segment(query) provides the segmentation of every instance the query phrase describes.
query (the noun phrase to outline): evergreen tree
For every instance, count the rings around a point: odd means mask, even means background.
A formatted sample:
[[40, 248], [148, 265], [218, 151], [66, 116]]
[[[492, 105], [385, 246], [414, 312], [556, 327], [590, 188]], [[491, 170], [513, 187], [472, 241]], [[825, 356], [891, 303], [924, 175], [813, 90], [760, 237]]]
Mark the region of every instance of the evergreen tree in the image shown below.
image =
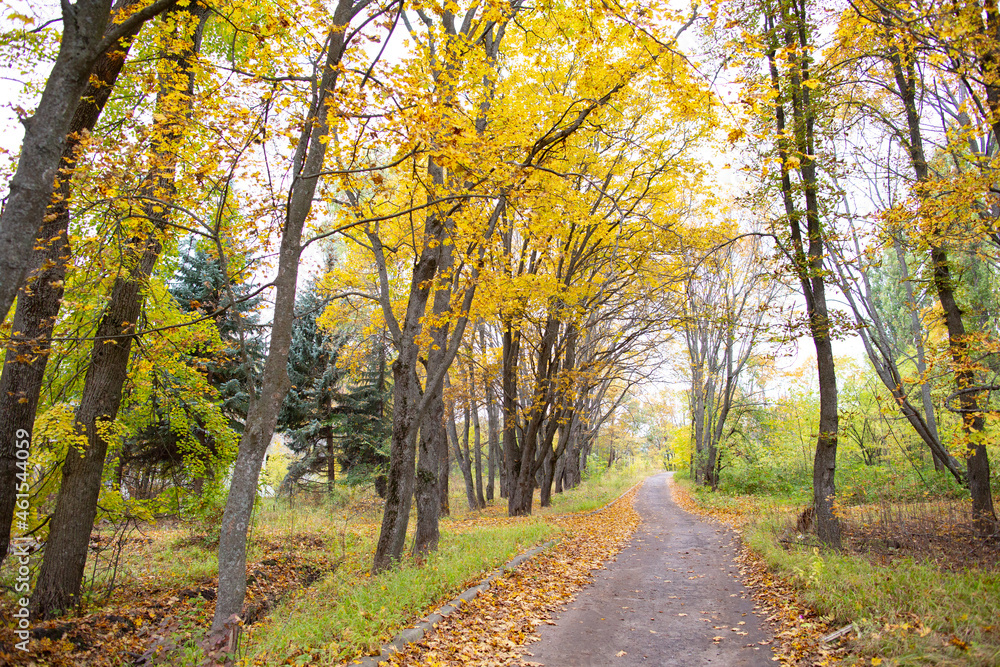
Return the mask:
[[386, 472], [389, 460], [389, 450], [390, 424], [386, 418], [389, 396], [386, 380], [385, 348], [379, 341], [368, 370], [362, 374], [361, 381], [346, 392], [337, 394], [339, 408], [334, 417], [334, 430], [340, 437], [341, 456], [340, 460], [348, 482], [362, 483], [373, 479], [377, 494], [384, 497], [386, 489]]
[[334, 484], [336, 466], [332, 416], [336, 404], [335, 393], [342, 374], [337, 367], [338, 353], [346, 338], [342, 334], [325, 332], [316, 322], [326, 304], [318, 294], [314, 285], [298, 299], [288, 362], [288, 373], [292, 386], [285, 399], [278, 421], [278, 427], [286, 436], [286, 445], [301, 457], [291, 468], [285, 486], [307, 474], [325, 471], [329, 484]]
[[221, 453], [220, 438], [230, 442], [243, 428], [249, 403], [247, 387], [254, 374], [259, 372], [263, 357], [264, 345], [257, 313], [261, 297], [248, 297], [254, 286], [231, 279], [231, 289], [236, 301], [230, 307], [230, 294], [219, 260], [191, 244], [171, 279], [169, 291], [182, 311], [212, 315], [224, 346], [222, 350], [195, 351], [190, 358], [190, 366], [206, 374], [207, 381], [218, 393], [217, 401], [225, 421], [220, 423], [205, 409], [204, 398], [191, 394], [185, 377], [167, 369], [160, 369], [155, 375], [149, 408], [150, 417], [139, 431], [125, 439], [118, 463], [118, 483], [126, 482], [138, 497], [151, 497], [170, 484], [189, 484], [199, 493], [205, 479], [215, 479]]
[[[219, 391], [223, 409], [236, 432], [242, 432], [249, 403], [249, 394], [247, 388], [261, 371], [265, 352], [263, 333], [264, 327], [259, 322], [258, 310], [262, 301], [262, 296], [249, 296], [257, 286], [231, 278], [228, 288], [219, 260], [196, 247], [183, 257], [171, 283], [170, 292], [184, 311], [212, 314], [225, 348], [220, 354], [201, 356], [198, 361], [206, 368], [209, 383]], [[230, 287], [235, 301], [230, 305]]]
[[285, 400], [279, 420], [279, 427], [286, 436], [286, 445], [301, 457], [290, 466], [281, 490], [286, 493], [306, 475], [323, 475], [331, 487], [335, 483], [338, 465], [348, 483], [366, 483], [373, 479], [380, 494], [384, 492], [384, 469], [388, 463], [387, 448], [388, 428], [385, 421], [386, 388], [384, 350], [372, 355], [368, 369], [362, 372], [358, 382], [344, 391], [339, 388], [347, 372], [338, 366], [339, 352], [351, 337], [347, 331], [330, 332], [323, 330], [316, 321], [326, 304], [313, 285], [299, 300], [288, 364], [288, 373], [293, 385]]

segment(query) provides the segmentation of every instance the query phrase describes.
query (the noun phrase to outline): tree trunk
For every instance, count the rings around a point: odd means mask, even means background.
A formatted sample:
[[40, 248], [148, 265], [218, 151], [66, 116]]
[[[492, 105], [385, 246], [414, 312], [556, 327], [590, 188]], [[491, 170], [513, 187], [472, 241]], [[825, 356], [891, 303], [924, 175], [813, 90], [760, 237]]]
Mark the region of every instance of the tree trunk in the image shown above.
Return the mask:
[[[426, 433], [421, 433], [416, 485], [417, 524], [413, 550], [415, 554], [423, 554], [437, 549], [439, 538], [439, 520], [441, 512], [443, 484], [447, 474], [448, 443], [445, 427], [444, 387], [447, 377], [448, 356], [452, 289], [451, 271], [454, 265], [453, 245], [438, 241], [437, 275], [441, 277], [434, 289], [432, 308], [433, 325], [430, 332], [431, 348], [427, 353], [427, 386], [425, 390], [430, 396], [426, 415], [421, 424]], [[444, 183], [444, 170], [429, 158], [427, 168], [435, 183]], [[442, 374], [436, 386], [429, 385], [437, 374]]]
[[517, 421], [518, 417], [517, 398], [517, 359], [519, 355], [520, 331], [513, 330], [508, 322], [503, 334], [502, 380], [503, 384], [503, 440], [505, 473], [502, 482], [502, 491], [506, 491], [508, 502], [508, 514], [513, 516], [515, 508], [519, 506], [520, 499], [517, 495], [517, 481], [520, 476], [521, 448], [526, 445], [519, 446], [517, 440]]
[[421, 421], [415, 489], [415, 498], [417, 513], [417, 522], [413, 550], [414, 555], [425, 554], [436, 549], [439, 539], [439, 521], [441, 506], [440, 469], [442, 442], [447, 446], [447, 435], [445, 429], [445, 416], [443, 399], [436, 395], [436, 390], [429, 388], [425, 391], [435, 392]]
[[466, 480], [467, 493], [470, 509], [479, 509], [481, 506], [476, 495], [474, 486], [474, 479], [472, 471], [472, 452], [470, 447], [471, 411], [467, 403], [464, 409], [463, 444], [463, 465], [468, 474], [462, 473]]
[[495, 482], [498, 464], [502, 457], [500, 450], [498, 428], [498, 418], [491, 378], [486, 378], [484, 397], [485, 395], [488, 426], [488, 480], [486, 490], [486, 500], [490, 501], [494, 500]]
[[438, 470], [440, 487], [439, 491], [440, 497], [439, 516], [450, 516], [450, 468], [451, 464], [449, 450], [447, 443], [447, 434], [443, 433], [441, 442], [440, 457]]
[[[566, 471], [566, 462], [571, 453], [568, 449], [556, 460], [554, 472], [554, 492], [558, 494], [564, 492], [564, 478]], [[562, 434], [560, 434], [560, 438], [562, 438]]]
[[[474, 440], [475, 472], [475, 476], [476, 498], [478, 507], [482, 508], [486, 506], [486, 501], [484, 496], [483, 487], [482, 443], [479, 413], [479, 406], [474, 394], [470, 397], [471, 407], [471, 416], [473, 424]], [[469, 387], [475, 392], [475, 378], [472, 370], [472, 365], [470, 360]]]
[[[992, 534], [996, 529], [997, 520], [990, 484], [990, 467], [986, 447], [978, 439], [985, 425], [983, 415], [978, 404], [977, 393], [968, 389], [976, 385], [975, 372], [970, 366], [967, 345], [967, 335], [960, 308], [955, 297], [955, 287], [947, 251], [942, 241], [929, 242], [934, 283], [945, 318], [949, 340], [949, 348], [954, 368], [956, 390], [959, 394], [963, 430], [967, 449], [967, 478], [973, 506], [973, 523], [981, 534]], [[911, 63], [904, 67], [900, 54], [892, 50], [890, 58], [898, 91], [904, 104], [908, 130], [908, 148], [911, 164], [918, 182], [917, 193], [921, 198], [928, 196], [921, 190], [930, 177], [923, 147], [919, 114], [916, 104], [916, 76]]]
[[[792, 261], [805, 298], [810, 329], [816, 350], [820, 395], [820, 415], [813, 467], [813, 498], [818, 538], [835, 549], [840, 547], [840, 524], [833, 511], [836, 494], [835, 480], [838, 422], [836, 377], [830, 333], [831, 323], [827, 308], [823, 262], [824, 237], [819, 213], [815, 156], [817, 152], [814, 133], [815, 113], [806, 82], [810, 81], [808, 32], [809, 28], [803, 7], [792, 3], [792, 8], [782, 3], [779, 23], [770, 13], [766, 17], [770, 35], [767, 55], [772, 86], [778, 97], [774, 112], [779, 159], [787, 165], [792, 154], [800, 161], [799, 170], [805, 197], [805, 210], [798, 210], [794, 202], [789, 169], [782, 170], [781, 192], [792, 243]], [[784, 49], [792, 55], [791, 79], [787, 90], [782, 90], [777, 62], [778, 36], [784, 37]], [[786, 128], [785, 103], [791, 106], [792, 128]], [[804, 240], [801, 225], [802, 218], [806, 223]]]
[[978, 403], [978, 393], [967, 390], [976, 384], [975, 372], [970, 367], [967, 337], [961, 311], [954, 296], [954, 292], [947, 254], [943, 247], [931, 246], [934, 269], [934, 281], [944, 314], [949, 336], [949, 348], [954, 366], [955, 382], [961, 408], [962, 427], [967, 449], [967, 475], [973, 507], [973, 522], [978, 533], [991, 536], [997, 529], [997, 520], [990, 484], [990, 467], [986, 446], [980, 439], [985, 426], [983, 414]]
[[293, 161], [293, 179], [289, 192], [279, 251], [274, 308], [269, 348], [262, 376], [259, 394], [251, 398], [245, 428], [240, 441], [220, 530], [218, 595], [211, 630], [213, 636], [225, 632], [242, 609], [246, 591], [246, 543], [263, 458], [272, 437], [280, 409], [291, 384], [287, 372], [287, 363], [291, 342], [302, 231], [309, 215], [325, 157], [330, 126], [328, 116], [342, 58], [346, 49], [346, 27], [365, 5], [363, 1], [356, 6], [353, 0], [339, 0], [333, 16], [333, 26], [328, 36], [326, 60], [307, 115], [308, 120], [300, 135]]
[[551, 447], [547, 445], [542, 467], [542, 478], [540, 486], [540, 507], [551, 507], [551, 497], [555, 471], [554, 454]]
[[[62, 470], [60, 489], [50, 524], [49, 538], [31, 604], [36, 617], [45, 618], [78, 605], [89, 543], [95, 517], [108, 444], [106, 431], [116, 420], [126, 377], [132, 342], [144, 299], [143, 291], [159, 257], [167, 221], [163, 207], [152, 203], [152, 199], [170, 199], [173, 195], [178, 146], [190, 111], [194, 85], [194, 60], [200, 46], [203, 24], [208, 15], [207, 7], [194, 5], [175, 11], [189, 15], [178, 19], [178, 28], [182, 33], [173, 37], [181, 50], [164, 54], [176, 71], [162, 78], [157, 100], [158, 117], [153, 130], [156, 169], [148, 175], [142, 207], [145, 218], [126, 252], [127, 261], [135, 262], [126, 274], [117, 278], [97, 329], [75, 422], [76, 432], [87, 441], [83, 451], [70, 445]], [[184, 102], [177, 105], [174, 75], [179, 71]]]
[[[30, 442], [45, 369], [51, 349], [51, 335], [62, 303], [64, 279], [71, 252], [68, 236], [70, 198], [72, 194], [71, 181], [80, 140], [83, 134], [93, 129], [114, 87], [134, 38], [143, 24], [136, 23], [133, 29], [99, 57], [94, 67], [92, 78], [73, 117], [61, 158], [55, 194], [39, 224], [38, 240], [28, 264], [30, 272], [19, 292], [11, 331], [15, 332], [7, 350], [0, 385], [0, 516], [0, 562], [4, 561], [8, 550], [16, 493], [15, 475], [17, 471], [14, 444], [18, 430], [25, 431]], [[118, 2], [116, 13], [140, 1]]]
[[448, 427], [453, 445], [456, 460], [462, 473], [465, 486], [468, 507], [470, 510], [477, 509], [469, 455], [469, 445], [468, 441], [469, 435], [469, 412], [466, 407], [465, 413], [466, 419], [464, 431], [465, 443], [465, 449], [464, 454], [460, 442], [454, 415], [454, 408], [452, 408], [448, 422]]
[[16, 170], [9, 184], [9, 192], [0, 215], [0, 305], [0, 321], [5, 320], [33, 255], [32, 248], [47, 208], [50, 204], [67, 139], [76, 110], [104, 47], [115, 44], [120, 37], [131, 34], [145, 21], [174, 4], [174, 0], [158, 0], [120, 23], [109, 26], [112, 6], [111, 0], [79, 0], [75, 4], [63, 3], [62, 35], [58, 54], [34, 114], [24, 121], [25, 133]]

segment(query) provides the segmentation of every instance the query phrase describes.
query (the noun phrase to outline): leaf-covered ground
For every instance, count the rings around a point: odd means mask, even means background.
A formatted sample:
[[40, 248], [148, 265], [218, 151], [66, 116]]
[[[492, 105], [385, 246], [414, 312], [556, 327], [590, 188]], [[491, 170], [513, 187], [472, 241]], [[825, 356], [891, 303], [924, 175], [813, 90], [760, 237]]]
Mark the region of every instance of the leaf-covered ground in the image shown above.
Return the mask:
[[[28, 654], [15, 649], [13, 594], [0, 597], [0, 665], [106, 666], [130, 664], [202, 664], [199, 646], [210, 622], [214, 606], [216, 582], [215, 548], [209, 524], [168, 519], [133, 532], [120, 545], [121, 562], [108, 568], [109, 530], [95, 529], [91, 557], [99, 561], [98, 578], [90, 584], [91, 567], [88, 563], [88, 599], [82, 611], [52, 621], [32, 622], [33, 636]], [[328, 498], [297, 499], [293, 506], [262, 507], [248, 556], [248, 598], [242, 616], [248, 626], [239, 659], [257, 659], [250, 640], [284, 628], [286, 611], [299, 605], [307, 611], [318, 595], [328, 595], [330, 581], [335, 580], [346, 586], [368, 583], [368, 568], [382, 504], [370, 491], [350, 495], [343, 505], [332, 506]], [[502, 501], [477, 511], [465, 511], [456, 495], [453, 515], [443, 520], [442, 527], [457, 548], [470, 540], [483, 547], [476, 554], [480, 560], [489, 557], [488, 551], [503, 551], [502, 540], [509, 539], [510, 554], [483, 566], [490, 570], [518, 552], [549, 539], [552, 533], [581, 521], [579, 515], [559, 514], [601, 505], [635, 481], [635, 472], [590, 481], [554, 500], [554, 506], [537, 512], [533, 517], [508, 518]], [[390, 639], [419, 613], [425, 613], [481, 579], [482, 568], [472, 568], [469, 574], [452, 583], [435, 587], [425, 601], [398, 619], [379, 624], [380, 608], [354, 610], [368, 621], [364, 635], [347, 630], [342, 638], [336, 628], [327, 628], [319, 643], [308, 640], [281, 646], [258, 664], [336, 664], [331, 642], [340, 645], [339, 653], [355, 656]], [[111, 569], [116, 573], [111, 594], [105, 594]], [[8, 563], [3, 564], [0, 580], [8, 581]]]
[[[821, 643], [821, 638], [830, 633], [833, 629], [801, 600], [798, 590], [789, 582], [771, 573], [761, 558], [741, 543], [737, 560], [745, 584], [752, 592], [755, 602], [770, 615], [768, 620], [776, 625], [773, 649], [781, 665], [820, 666], [838, 664], [845, 650]], [[727, 524], [739, 534], [750, 520], [749, 514], [735, 509], [728, 510], [707, 508], [699, 505], [681, 485], [672, 483], [672, 497], [679, 506], [692, 513]]]
[[[4, 599], [0, 605], [0, 617], [4, 622], [0, 630], [0, 665], [70, 667], [85, 665], [108, 667], [125, 664], [153, 664], [158, 655], [167, 651], [183, 655], [185, 646], [195, 644], [200, 641], [211, 619], [216, 593], [216, 579], [210, 576], [191, 585], [176, 587], [167, 578], [141, 577], [117, 588], [108, 601], [84, 615], [32, 623], [33, 637], [29, 652], [15, 650], [16, 639], [11, 628], [12, 600]], [[310, 584], [337, 567], [337, 561], [317, 555], [324, 553], [323, 545], [315, 535], [302, 534], [278, 543], [267, 540], [257, 541], [261, 556], [248, 568], [248, 594], [244, 612], [247, 622], [251, 623], [265, 615], [276, 602], [292, 592]], [[145, 541], [132, 546], [141, 551], [149, 546]]]
[[404, 652], [396, 654], [389, 665], [488, 665], [533, 664], [522, 659], [528, 643], [536, 639], [535, 630], [540, 624], [552, 622], [551, 618], [584, 586], [591, 582], [593, 571], [600, 569], [623, 548], [639, 524], [639, 517], [631, 505], [637, 489], [633, 488], [615, 503], [598, 512], [552, 518], [566, 530], [557, 544], [495, 581], [488, 590], [436, 625], [435, 629]]

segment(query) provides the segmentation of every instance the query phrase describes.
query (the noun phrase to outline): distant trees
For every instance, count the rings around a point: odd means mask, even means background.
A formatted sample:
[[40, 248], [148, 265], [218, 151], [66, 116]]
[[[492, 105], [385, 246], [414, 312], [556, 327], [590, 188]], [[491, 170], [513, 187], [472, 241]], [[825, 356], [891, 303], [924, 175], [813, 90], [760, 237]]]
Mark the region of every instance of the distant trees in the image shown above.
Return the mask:
[[768, 319], [783, 297], [784, 285], [774, 276], [760, 239], [753, 236], [727, 243], [706, 257], [698, 257], [683, 285], [680, 327], [689, 361], [691, 388], [689, 394], [694, 455], [693, 467], [695, 482], [717, 488], [720, 444], [734, 433], [735, 425], [728, 424], [732, 411], [740, 409], [740, 403], [755, 400], [746, 391], [744, 372], [755, 356], [765, 355], [773, 322]]

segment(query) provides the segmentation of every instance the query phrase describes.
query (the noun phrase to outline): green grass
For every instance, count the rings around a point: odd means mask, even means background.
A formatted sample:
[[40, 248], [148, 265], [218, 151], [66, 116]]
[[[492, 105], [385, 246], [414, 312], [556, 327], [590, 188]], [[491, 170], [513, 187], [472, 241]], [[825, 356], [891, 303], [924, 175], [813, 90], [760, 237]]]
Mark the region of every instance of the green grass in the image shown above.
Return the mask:
[[249, 640], [247, 657], [252, 663], [275, 664], [295, 655], [305, 662], [341, 660], [374, 650], [432, 607], [444, 602], [481, 579], [484, 573], [501, 565], [520, 551], [553, 535], [557, 529], [539, 520], [527, 519], [511, 524], [477, 528], [474, 532], [459, 534], [449, 532], [444, 525], [439, 550], [420, 564], [405, 562], [398, 568], [375, 577], [366, 574], [370, 564], [368, 556], [358, 558], [302, 595], [288, 601], [272, 612], [267, 622], [254, 629]]
[[[462, 478], [452, 477], [449, 517], [442, 517], [440, 550], [419, 562], [407, 557], [398, 568], [373, 578], [369, 573], [381, 516], [381, 501], [368, 489], [338, 488], [333, 497], [324, 494], [258, 501], [248, 552], [249, 563], [273, 553], [293, 556], [297, 563], [308, 562], [327, 575], [306, 588], [285, 592], [271, 613], [247, 629], [241, 652], [245, 664], [323, 664], [370, 652], [519, 553], [558, 535], [560, 528], [550, 518], [561, 514], [590, 511], [603, 507], [655, 470], [633, 465], [606, 470], [595, 468], [579, 487], [553, 496], [553, 506], [541, 510], [536, 494], [532, 517], [506, 518], [506, 500], [497, 497], [484, 510], [468, 510]], [[116, 589], [109, 601], [103, 594], [112, 572], [103, 569], [110, 551], [102, 555], [89, 606], [92, 611], [108, 603], [127, 604], [144, 596], [206, 583], [217, 574], [217, 526], [206, 518], [149, 525], [130, 535], [115, 573]], [[199, 664], [202, 656], [196, 641], [210, 617], [212, 605], [196, 597], [176, 628], [168, 633], [173, 647], [163, 646], [178, 664]], [[7, 566], [0, 577], [10, 579]]]
[[836, 628], [854, 621], [861, 628], [861, 636], [850, 645], [859, 655], [886, 658], [885, 665], [960, 665], [986, 667], [1000, 664], [1000, 572], [975, 570], [948, 572], [934, 564], [901, 557], [887, 566], [874, 563], [864, 557], [794, 547], [789, 551], [774, 539], [783, 527], [776, 522], [760, 522], [746, 531], [749, 546], [762, 555], [769, 567], [794, 581], [801, 588], [804, 601], [831, 620]]
[[623, 467], [616, 467], [590, 479], [586, 479], [579, 487], [567, 490], [560, 494], [552, 494], [551, 513], [572, 513], [596, 510], [611, 502], [634, 485], [649, 476], [662, 470], [642, 465], [632, 465]]
[[[349, 548], [342, 568], [303, 593], [283, 602], [261, 625], [252, 629], [247, 646], [246, 661], [255, 664], [275, 664], [290, 660], [305, 664], [333, 662], [372, 652], [404, 628], [475, 583], [520, 552], [557, 534], [558, 528], [544, 520], [550, 515], [590, 511], [604, 506], [656, 470], [635, 466], [606, 470], [584, 481], [579, 487], [554, 495], [551, 508], [539, 509], [536, 499], [533, 516], [513, 521], [502, 518], [506, 501], [497, 497], [486, 511], [468, 511], [462, 480], [452, 480], [450, 501], [451, 516], [442, 520], [440, 549], [420, 564], [408, 559], [394, 570], [375, 577], [368, 575], [375, 534], [370, 532], [371, 541], [358, 542]], [[329, 517], [304, 515], [296, 518], [298, 529], [318, 529], [330, 521]], [[293, 521], [279, 508], [262, 516], [269, 524]], [[479, 519], [470, 530], [468, 519]]]

